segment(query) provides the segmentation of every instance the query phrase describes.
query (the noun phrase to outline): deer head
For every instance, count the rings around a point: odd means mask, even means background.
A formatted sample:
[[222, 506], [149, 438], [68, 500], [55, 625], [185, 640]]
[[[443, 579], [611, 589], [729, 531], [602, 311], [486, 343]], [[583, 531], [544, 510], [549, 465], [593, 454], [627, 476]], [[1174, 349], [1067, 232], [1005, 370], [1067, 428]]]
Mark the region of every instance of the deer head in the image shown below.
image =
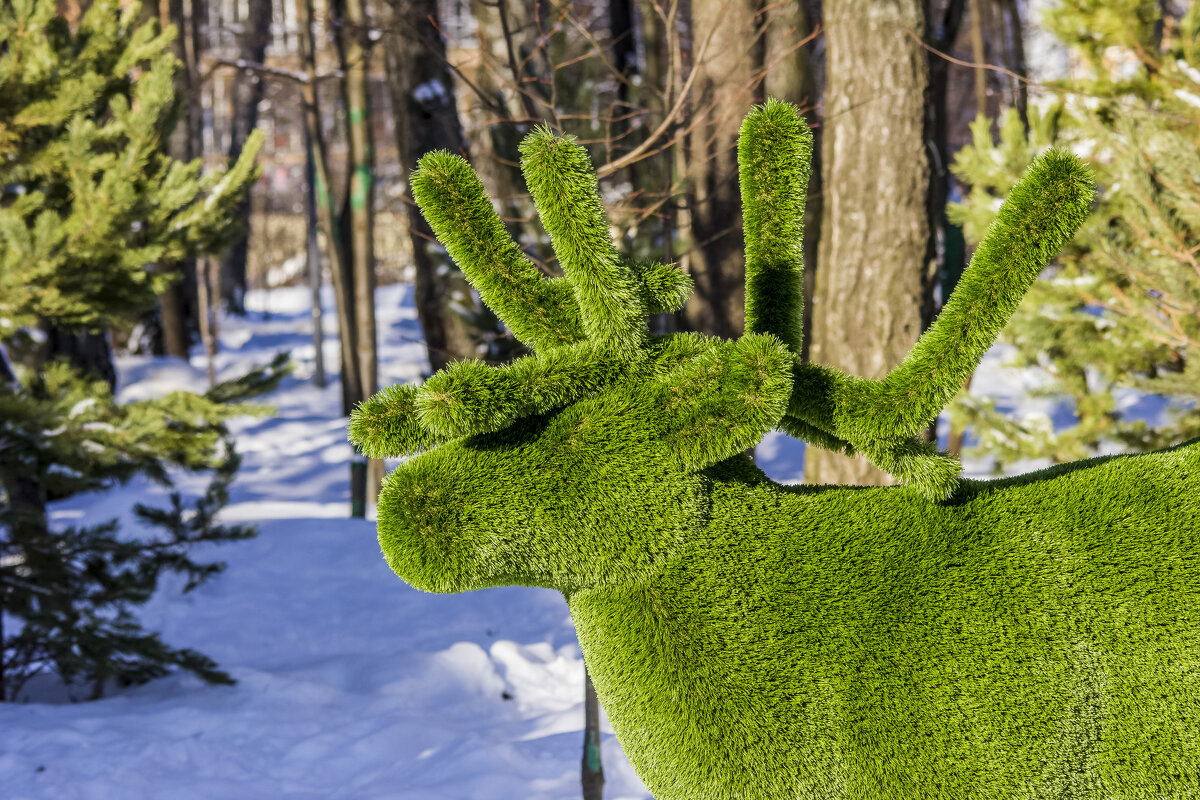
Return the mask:
[[425, 155], [411, 178], [414, 196], [438, 238], [488, 305], [533, 353], [499, 368], [468, 360], [452, 364], [423, 383], [390, 387], [361, 405], [351, 417], [350, 438], [370, 458], [418, 454], [387, 476], [378, 505], [379, 542], [392, 569], [418, 589], [452, 592], [505, 584], [547, 586], [568, 592], [650, 573], [682, 544], [704, 531], [707, 484], [746, 450], [774, 427], [819, 447], [861, 454], [933, 503], [953, 494], [961, 466], [918, 437], [976, 367], [1035, 277], [1086, 218], [1094, 190], [1090, 172], [1070, 154], [1050, 150], [1035, 162], [1016, 186], [935, 324], [922, 336], [900, 366], [880, 380], [867, 380], [799, 360], [803, 220], [813, 138], [796, 108], [770, 100], [746, 117], [738, 144], [746, 255], [746, 334], [734, 342], [692, 333], [649, 336], [646, 315], [680, 309], [691, 287], [689, 278], [668, 265], [626, 260], [613, 245], [589, 156], [571, 139], [539, 127], [521, 144], [522, 171], [565, 275], [545, 277], [509, 237], [468, 163], [444, 151]]

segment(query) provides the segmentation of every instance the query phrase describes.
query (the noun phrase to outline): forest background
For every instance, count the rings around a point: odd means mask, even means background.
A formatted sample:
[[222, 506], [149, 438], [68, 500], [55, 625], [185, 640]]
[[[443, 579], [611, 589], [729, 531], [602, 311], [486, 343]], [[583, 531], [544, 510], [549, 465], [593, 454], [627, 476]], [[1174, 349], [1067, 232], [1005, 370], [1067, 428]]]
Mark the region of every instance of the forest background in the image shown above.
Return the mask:
[[[206, 333], [200, 283], [222, 313], [239, 313], [246, 288], [331, 280], [337, 290], [342, 359], [337, 366], [346, 410], [377, 389], [373, 285], [411, 280], [432, 370], [460, 357], [505, 360], [519, 348], [478, 301], [417, 213], [405, 180], [421, 154], [440, 147], [468, 156], [517, 240], [550, 275], [557, 271], [517, 168], [517, 144], [533, 125], [545, 122], [589, 146], [616, 236], [630, 257], [671, 262], [692, 275], [696, 290], [682, 313], [656, 320], [658, 330], [692, 329], [729, 337], [741, 332], [743, 270], [735, 144], [739, 121], [752, 104], [772, 95], [804, 108], [818, 140], [806, 222], [805, 356], [871, 378], [893, 367], [937, 313], [1006, 187], [1041, 147], [1073, 143], [1101, 162], [1121, 161], [1110, 145], [1144, 139], [1145, 161], [1163, 146], [1148, 140], [1155, 125], [1087, 131], [1109, 108], [1131, 117], [1130, 104], [1193, 152], [1194, 90], [1194, 13], [1185, 2], [943, 0], [610, 0], [606, 2], [279, 0], [163, 0], [156, 13], [180, 32], [175, 45], [186, 109], [171, 145], [177, 158], [201, 157], [214, 168], [237, 156], [252, 129], [264, 131], [260, 176], [243, 208], [248, 230], [216, 263], [178, 265], [182, 280], [164, 294], [155, 321], [119, 346], [180, 356]], [[1019, 333], [1033, 318], [1017, 318], [1008, 338], [1026, 340], [1019, 357], [1050, 370], [1056, 391], [1073, 396], [1079, 421], [1071, 437], [1055, 436], [1044, 420], [1011, 421], [964, 399], [955, 405], [949, 451], [957, 453], [969, 422], [988, 431], [977, 444], [996, 456], [997, 468], [1027, 456], [1066, 460], [1100, 452], [1105, 437], [1132, 446], [1162, 445], [1166, 439], [1124, 429], [1111, 391], [1124, 374], [1130, 380], [1184, 373], [1183, 351], [1193, 342], [1194, 290], [1173, 286], [1165, 301], [1119, 305], [1105, 291], [1057, 296], [1053, 315], [1104, 325], [1142, 313], [1173, 318], [1130, 358], [1106, 350], [1076, 326], [1056, 343]], [[1166, 232], [1168, 256], [1179, 270], [1195, 271], [1195, 210], [1168, 198], [1160, 216], [1138, 227], [1144, 241]], [[809, 482], [881, 483], [888, 479], [865, 462], [814, 450], [805, 459]], [[383, 466], [353, 467], [357, 514], [372, 500]], [[1097, 223], [1081, 249], [1098, 250], [1113, 213]], [[1055, 354], [1070, 344], [1082, 356], [1064, 364]], [[1134, 287], [1143, 301], [1164, 287], [1158, 283]], [[1173, 194], [1186, 196], [1193, 174], [1174, 183]], [[1175, 415], [1173, 434], [1198, 428]], [[1175, 380], [1167, 389], [1189, 393], [1197, 384]], [[63, 0], [68, 20], [80, 7]], [[1100, 277], [1121, 283], [1118, 269]]]
[[[0, 429], [0, 589], [9, 628], [0, 627], [10, 691], [49, 662], [81, 670], [98, 698], [114, 676], [134, 683], [161, 675], [164, 663], [227, 680], [198, 653], [167, 649], [156, 639], [127, 640], [133, 628], [104, 629], [103, 647], [85, 658], [74, 633], [54, 652], [24, 640], [46, 588], [104, 585], [91, 625], [107, 606], [146, 602], [161, 569], [183, 570], [200, 579], [218, 571], [184, 555], [192, 542], [249, 537], [252, 531], [215, 522], [238, 462], [224, 424], [251, 396], [279, 385], [282, 360], [225, 383], [214, 370], [223, 327], [240, 325], [248, 295], [304, 285], [313, 293], [313, 384], [336, 386], [343, 415], [380, 388], [376, 288], [410, 283], [429, 369], [466, 357], [502, 363], [522, 348], [479, 301], [416, 210], [406, 179], [421, 154], [443, 148], [469, 158], [515, 240], [551, 276], [559, 272], [519, 173], [517, 144], [538, 123], [576, 137], [592, 155], [618, 247], [632, 259], [669, 262], [691, 275], [696, 288], [683, 311], [651, 320], [656, 333], [687, 329], [734, 338], [742, 331], [743, 256], [735, 139], [746, 111], [769, 96], [801, 107], [817, 139], [805, 221], [805, 358], [875, 378], [894, 367], [938, 313], [1006, 192], [1032, 158], [1049, 146], [1071, 147], [1097, 171], [1101, 196], [1090, 222], [1038, 282], [1004, 334], [1012, 364], [1038, 372], [1037, 393], [1060, 400], [1055, 411], [1015, 418], [965, 390], [951, 407], [941, 447], [988, 456], [995, 470], [1164, 446], [1200, 435], [1200, 110], [1200, 9], [1185, 0], [658, 0], [163, 0], [138, 7], [138, 20], [172, 30], [173, 84], [157, 96], [165, 156], [199, 165], [193, 177], [197, 242], [175, 243], [147, 263], [146, 303], [56, 317], [43, 304], [20, 331], [10, 331], [26, 274], [14, 255], [0, 281], [0, 395], [6, 413], [30, 413], [27, 439]], [[79, 416], [81, 407], [151, 421], [195, 412], [189, 401], [117, 409], [115, 356], [194, 357], [209, 367], [197, 441], [164, 456], [165, 439], [146, 439], [137, 468], [166, 476], [169, 466], [205, 467], [216, 477], [196, 508], [142, 514], [174, 535], [169, 552], [152, 544], [135, 556], [146, 570], [134, 590], [112, 531], [83, 534], [75, 566], [58, 563], [62, 533], [46, 521], [48, 503], [129, 479], [133, 467], [102, 468], [44, 438], [64, 420], [93, 432], [117, 418]], [[809, 448], [803, 476], [808, 483], [886, 484], [888, 478], [863, 461]], [[368, 515], [385, 465], [355, 455], [348, 468], [352, 516]], [[32, 179], [9, 159], [0, 212], [20, 211]], [[75, 31], [98, 0], [28, 0], [48, 7]], [[333, 287], [338, 347], [323, 345], [321, 285]], [[57, 358], [93, 383], [55, 400]], [[26, 473], [21, 448], [37, 454], [41, 478]], [[57, 619], [80, 614], [77, 596], [58, 605]], [[597, 731], [594, 694], [588, 694], [588, 737]], [[33, 551], [57, 577], [50, 583], [36, 572]], [[109, 564], [97, 579], [96, 552]], [[24, 146], [0, 136], [0, 150]]]

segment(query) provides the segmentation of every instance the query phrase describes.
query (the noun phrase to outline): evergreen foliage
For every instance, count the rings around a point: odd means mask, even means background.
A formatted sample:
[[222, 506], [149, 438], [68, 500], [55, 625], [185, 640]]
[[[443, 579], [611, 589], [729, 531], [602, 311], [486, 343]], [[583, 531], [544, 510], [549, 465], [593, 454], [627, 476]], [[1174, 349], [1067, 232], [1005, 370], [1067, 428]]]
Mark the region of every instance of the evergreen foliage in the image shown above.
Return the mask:
[[[1075, 66], [1071, 77], [1053, 85], [1040, 111], [1031, 107], [1027, 132], [1015, 111], [1006, 112], [999, 123], [999, 142], [992, 144], [990, 119], [976, 120], [973, 143], [957, 155], [954, 171], [973, 187], [967, 200], [949, 210], [971, 241], [978, 241], [1015, 176], [1048, 147], [1070, 148], [1084, 155], [1102, 187], [1096, 211], [1051, 270], [1033, 285], [1004, 336], [1016, 348], [1016, 366], [1043, 368], [1050, 381], [1035, 394], [1072, 399], [1075, 423], [1055, 430], [1047, 415], [1011, 420], [989, 401], [963, 396], [951, 407], [955, 425], [971, 424], [979, 437], [977, 453], [994, 455], [997, 469], [1023, 458], [1046, 458], [1059, 463], [1096, 454], [1113, 445], [1132, 450], [1156, 449], [1200, 435], [1200, 236], [1200, 5], [1193, 3], [1184, 16], [1164, 17], [1161, 4], [1132, 0], [1101, 3], [1064, 0], [1043, 21], [1068, 47]], [[1152, 427], [1129, 416], [1121, 394], [1131, 388], [1172, 398], [1163, 425]]]
[[[199, 652], [173, 647], [140, 627], [132, 609], [150, 597], [163, 570], [187, 573], [188, 590], [218, 571], [221, 564], [194, 561], [188, 551], [196, 542], [237, 540], [253, 534], [253, 529], [214, 522], [238, 464], [225, 423], [234, 416], [265, 411], [246, 400], [274, 387], [287, 371], [287, 356], [201, 395], [179, 391], [151, 400], [118, 404], [108, 383], [73, 367], [47, 350], [45, 330], [104, 329], [131, 321], [151, 308], [167, 279], [156, 264], [218, 249], [237, 233], [232, 211], [258, 174], [252, 160], [260, 137], [254, 137], [236, 165], [202, 175], [200, 162], [175, 163], [162, 152], [177, 112], [170, 30], [159, 34], [156, 23], [142, 23], [139, 4], [112, 0], [93, 2], [73, 32], [50, 0], [18, 0], [0, 5], [0, 612], [0, 700], [17, 698], [23, 684], [38, 672], [53, 668], [70, 685], [89, 683], [97, 695], [109, 680], [122, 684], [150, 679], [175, 664], [214, 682], [230, 679]], [[119, 532], [116, 520], [66, 529], [50, 521], [47, 504], [84, 492], [101, 491], [139, 476], [166, 486], [177, 469], [214, 472], [208, 491], [191, 508], [175, 493], [169, 509], [134, 508], [143, 529], [162, 528], [160, 534]]]
[[49, 0], [18, 0], [0, 6], [0, 154], [0, 336], [10, 337], [15, 329], [44, 318], [62, 325], [102, 326], [115, 318], [134, 316], [150, 306], [171, 276], [155, 271], [152, 266], [219, 249], [237, 236], [233, 210], [257, 174], [253, 162], [262, 135], [254, 135], [234, 167], [201, 175], [201, 162], [183, 163], [169, 159], [162, 147], [176, 121], [178, 103], [173, 84], [177, 64], [169, 48], [174, 31], [158, 32], [156, 23], [140, 23], [140, 4], [98, 0], [81, 19], [74, 34]]
[[[660, 800], [791, 800], [798, 797], [1009, 800], [1014, 797], [1188, 797], [1200, 766], [1200, 706], [1190, 677], [1200, 665], [1199, 595], [1200, 442], [1148, 455], [1092, 459], [998, 482], [958, 481], [956, 464], [914, 437], [982, 356], [1039, 272], [1085, 219], [1093, 195], [1092, 175], [1075, 157], [1053, 150], [1034, 162], [1011, 193], [939, 320], [891, 376], [872, 382], [797, 361], [800, 210], [809, 139], [796, 108], [772, 101], [747, 117], [739, 150], [747, 212], [747, 333], [734, 342], [691, 333], [649, 337], [637, 278], [598, 238], [603, 219], [579, 147], [542, 129], [527, 139], [522, 165], [555, 246], [570, 250], [565, 267], [574, 302], [557, 305], [560, 322], [579, 339], [534, 343], [534, 354], [503, 368], [455, 363], [419, 387], [392, 386], [351, 415], [350, 439], [379, 457], [419, 453], [387, 476], [378, 507], [380, 548], [393, 571], [419, 590], [455, 592], [513, 584], [554, 588], [566, 595], [595, 689], [635, 770]], [[898, 475], [908, 487], [778, 486], [755, 467], [744, 451], [777, 425], [797, 430], [816, 446], [853, 447]], [[446, 198], [476, 183], [468, 166], [443, 154], [423, 163], [457, 175], [417, 199], [457, 259], [507, 251], [496, 230], [449, 230]], [[489, 302], [508, 316], [546, 319], [541, 275], [506, 284], [504, 262], [482, 258], [459, 264]], [[615, 310], [606, 286], [627, 305]]]

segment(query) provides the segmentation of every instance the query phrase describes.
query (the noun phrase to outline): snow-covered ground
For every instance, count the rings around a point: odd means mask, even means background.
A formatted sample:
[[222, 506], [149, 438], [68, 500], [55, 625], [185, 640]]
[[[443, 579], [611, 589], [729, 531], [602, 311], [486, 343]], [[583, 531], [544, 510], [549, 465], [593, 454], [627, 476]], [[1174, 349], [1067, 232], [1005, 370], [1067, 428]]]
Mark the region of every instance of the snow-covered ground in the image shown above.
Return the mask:
[[[219, 375], [232, 377], [286, 349], [297, 363], [295, 372], [272, 397], [277, 416], [237, 422], [238, 445], [245, 459], [224, 518], [258, 523], [258, 538], [211, 549], [211, 556], [228, 561], [228, 570], [186, 596], [172, 579], [140, 615], [171, 644], [195, 648], [213, 657], [239, 681], [235, 687], [212, 687], [180, 674], [91, 703], [69, 703], [46, 682], [31, 687], [31, 703], [0, 706], [0, 798], [72, 800], [252, 800], [267, 799], [540, 800], [578, 798], [583, 716], [583, 666], [566, 605], [558, 593], [526, 588], [495, 589], [454, 596], [420, 594], [392, 575], [378, 552], [373, 522], [348, 519], [348, 447], [337, 384], [319, 390], [311, 384], [313, 358], [307, 290], [295, 288], [252, 293], [249, 317], [222, 321]], [[382, 286], [378, 295], [381, 385], [418, 379], [427, 367], [409, 285]], [[189, 364], [141, 357], [120, 359], [120, 397], [130, 400], [177, 388], [204, 389], [203, 356]], [[127, 514], [134, 501], [166, 498], [163, 488], [136, 482], [105, 494], [76, 498], [53, 507], [55, 519], [96, 521]], [[608, 800], [648, 798], [609, 730], [602, 745]], [[999, 366], [1002, 351], [993, 351], [976, 379], [974, 390], [1003, 397], [1015, 409], [1031, 376]], [[778, 481], [800, 477], [804, 448], [786, 437], [772, 434], [757, 448], [759, 463]], [[335, 322], [327, 313], [326, 364], [337, 365]], [[204, 480], [183, 480], [181, 487], [196, 492]], [[968, 464], [968, 474], [982, 474], [986, 465]]]

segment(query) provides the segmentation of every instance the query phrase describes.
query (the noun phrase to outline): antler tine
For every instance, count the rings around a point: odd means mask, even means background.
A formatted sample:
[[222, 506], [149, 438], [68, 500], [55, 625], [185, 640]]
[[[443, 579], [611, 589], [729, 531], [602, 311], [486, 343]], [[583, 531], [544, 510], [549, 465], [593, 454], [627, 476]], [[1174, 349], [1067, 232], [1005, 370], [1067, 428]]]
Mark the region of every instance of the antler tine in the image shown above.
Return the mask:
[[803, 244], [806, 195], [811, 170], [812, 134], [797, 108], [787, 102], [771, 99], [748, 114], [741, 128], [738, 143], [739, 174], [743, 207], [746, 264], [745, 295], [745, 329], [747, 333], [770, 333], [782, 340], [797, 357], [801, 353], [802, 342], [803, 276]]
[[433, 435], [446, 440], [501, 430], [520, 418], [544, 413], [572, 402], [598, 390], [621, 371], [624, 362], [615, 361], [602, 348], [591, 342], [581, 342], [569, 347], [548, 349], [521, 358], [505, 366], [491, 367], [479, 361], [463, 361], [452, 363], [428, 379], [417, 391], [414, 406], [421, 425]]
[[412, 384], [402, 384], [386, 388], [359, 404], [350, 414], [349, 438], [368, 458], [390, 458], [408, 455], [433, 448], [448, 441], [447, 437], [436, 435], [422, 426], [418, 419], [415, 404], [418, 387]]
[[598, 196], [598, 182], [587, 152], [570, 137], [556, 137], [547, 126], [540, 126], [530, 133], [520, 145], [522, 172], [559, 261], [574, 292], [588, 340], [601, 345], [628, 361], [637, 359], [648, 337], [646, 322], [647, 310], [640, 281], [616, 250], [611, 237], [609, 223]]
[[[796, 364], [795, 387], [788, 414], [847, 442], [873, 460], [870, 450], [889, 454], [901, 463], [923, 456], [902, 442], [920, 432], [946, 405], [992, 345], [1033, 281], [1087, 218], [1096, 188], [1090, 169], [1070, 153], [1051, 150], [1036, 160], [1014, 187], [934, 325], [922, 335], [902, 364], [882, 379], [870, 380], [851, 376], [817, 364]], [[909, 464], [909, 470], [919, 475], [925, 467]]]
[[487, 198], [481, 180], [465, 160], [446, 151], [434, 151], [423, 156], [411, 178], [413, 195], [432, 230], [482, 298], [519, 340], [537, 349], [566, 345], [583, 339], [583, 327], [571, 288], [565, 282], [548, 280], [513, 241]]
[[643, 295], [643, 301], [648, 314], [669, 313], [680, 310], [684, 305], [693, 288], [693, 281], [689, 275], [681, 271], [673, 264], [665, 264], [655, 260], [639, 260], [625, 259], [627, 266], [639, 280]]

